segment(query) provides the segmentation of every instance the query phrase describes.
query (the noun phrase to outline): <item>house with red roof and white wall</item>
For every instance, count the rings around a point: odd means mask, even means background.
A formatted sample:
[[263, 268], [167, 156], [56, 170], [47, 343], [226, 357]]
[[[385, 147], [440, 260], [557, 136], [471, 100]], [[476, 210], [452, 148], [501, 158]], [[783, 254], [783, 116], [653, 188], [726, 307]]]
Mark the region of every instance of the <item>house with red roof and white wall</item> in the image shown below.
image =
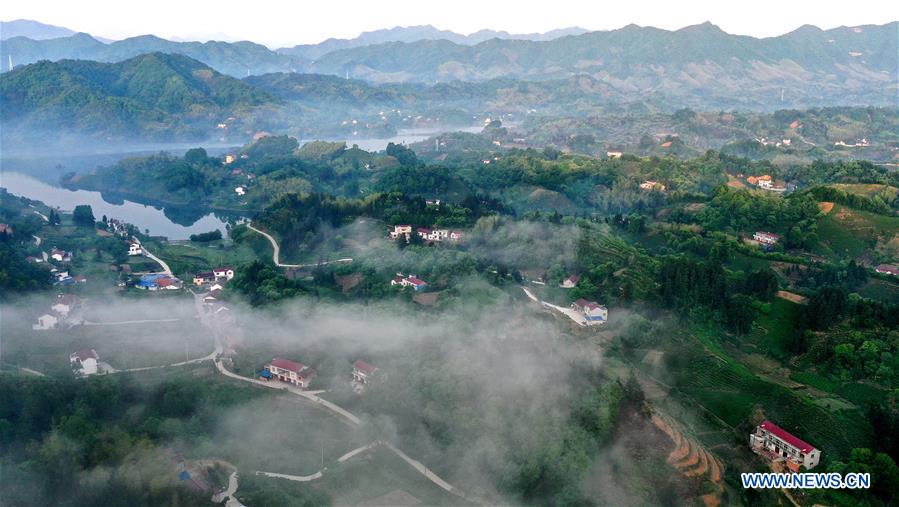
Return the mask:
[[84, 349], [70, 355], [70, 363], [78, 376], [87, 376], [99, 373], [99, 356], [94, 349]]
[[291, 383], [304, 389], [309, 387], [310, 382], [316, 375], [316, 371], [310, 367], [304, 364], [280, 358], [274, 358], [271, 362], [264, 367], [264, 370], [270, 373], [273, 380], [278, 380]]
[[757, 426], [755, 432], [750, 435], [750, 446], [753, 451], [767, 458], [773, 462], [783, 462], [791, 470], [797, 473], [802, 466], [806, 469], [813, 469], [820, 461], [821, 451], [810, 444], [786, 431], [770, 421], [766, 420]]

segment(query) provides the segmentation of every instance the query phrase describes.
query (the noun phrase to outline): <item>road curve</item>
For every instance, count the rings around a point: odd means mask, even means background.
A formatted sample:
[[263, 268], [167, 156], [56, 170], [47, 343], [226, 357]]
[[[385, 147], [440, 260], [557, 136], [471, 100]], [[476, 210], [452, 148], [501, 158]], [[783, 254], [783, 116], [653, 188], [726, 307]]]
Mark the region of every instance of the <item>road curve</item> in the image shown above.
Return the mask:
[[141, 248], [143, 255], [157, 262], [163, 269], [162, 273], [167, 274], [165, 275], [173, 276], [172, 272], [170, 268], [167, 263], [158, 257], [147, 250], [146, 246], [142, 245], [141, 244]]
[[352, 262], [353, 258], [345, 258], [328, 261], [324, 261], [315, 263], [297, 264], [285, 264], [280, 262], [280, 248], [273, 236], [255, 227], [250, 223], [246, 223], [248, 228], [264, 236], [269, 241], [273, 248], [273, 261], [276, 266], [287, 268], [304, 268], [330, 264]]

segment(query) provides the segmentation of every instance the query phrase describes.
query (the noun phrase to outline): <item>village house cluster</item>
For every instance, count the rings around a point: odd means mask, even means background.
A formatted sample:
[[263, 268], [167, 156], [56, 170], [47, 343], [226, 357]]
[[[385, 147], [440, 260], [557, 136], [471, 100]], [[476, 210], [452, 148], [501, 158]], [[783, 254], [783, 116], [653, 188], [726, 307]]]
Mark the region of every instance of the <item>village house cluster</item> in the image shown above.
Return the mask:
[[[439, 242], [448, 240], [453, 242], [457, 242], [463, 239], [464, 235], [463, 231], [456, 229], [451, 231], [443, 228], [439, 228], [435, 226], [434, 228], [428, 228], [420, 227], [416, 229], [415, 234], [425, 241]], [[412, 226], [407, 224], [395, 225], [390, 233], [390, 238], [395, 241], [402, 236], [408, 243], [413, 233]], [[439, 205], [439, 200], [435, 202]]]
[[234, 271], [232, 267], [224, 266], [215, 268], [211, 271], [197, 273], [194, 277], [193, 280], [194, 285], [199, 286], [210, 284], [220, 281], [225, 280], [225, 281], [230, 280], [234, 277]]
[[[288, 383], [302, 389], [308, 389], [312, 380], [318, 376], [315, 369], [303, 363], [282, 358], [273, 358], [268, 364], [264, 365], [263, 369], [256, 374], [259, 381], [278, 381]], [[379, 369], [375, 366], [364, 360], [359, 359], [354, 362], [351, 375], [351, 384], [354, 391], [361, 394], [372, 381]]]
[[790, 471], [799, 472], [801, 467], [812, 469], [819, 463], [821, 452], [812, 445], [793, 435], [770, 421], [766, 420], [757, 426], [754, 432], [750, 434], [749, 443], [752, 450], [757, 454], [766, 458], [774, 464], [784, 464]]
[[61, 327], [69, 328], [81, 321], [80, 316], [83, 309], [83, 301], [75, 295], [69, 294], [60, 294], [52, 301], [49, 312], [42, 315], [37, 319], [37, 323], [32, 325], [32, 330], [44, 330], [57, 329]]

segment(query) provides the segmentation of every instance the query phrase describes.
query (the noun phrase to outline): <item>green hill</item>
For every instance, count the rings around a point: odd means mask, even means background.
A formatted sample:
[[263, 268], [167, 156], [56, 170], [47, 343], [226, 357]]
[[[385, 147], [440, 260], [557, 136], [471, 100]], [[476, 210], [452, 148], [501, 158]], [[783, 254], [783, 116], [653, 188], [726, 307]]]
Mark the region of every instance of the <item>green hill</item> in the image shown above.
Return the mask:
[[44, 61], [16, 69], [0, 76], [0, 98], [3, 112], [4, 136], [21, 135], [27, 138], [49, 134], [75, 133], [111, 139], [137, 138], [159, 140], [192, 139], [205, 138], [220, 120], [273, 101], [269, 95], [233, 78], [221, 74], [193, 59], [179, 55], [151, 53], [113, 64], [87, 61], [65, 60], [55, 63]]

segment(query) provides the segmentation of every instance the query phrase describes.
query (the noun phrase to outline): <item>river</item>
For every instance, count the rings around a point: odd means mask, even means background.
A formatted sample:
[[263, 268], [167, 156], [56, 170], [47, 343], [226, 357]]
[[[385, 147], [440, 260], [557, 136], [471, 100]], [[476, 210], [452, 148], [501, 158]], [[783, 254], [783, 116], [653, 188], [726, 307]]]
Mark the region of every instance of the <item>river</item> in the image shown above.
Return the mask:
[[[12, 194], [26, 197], [66, 211], [71, 211], [76, 205], [87, 204], [91, 206], [94, 214], [98, 219], [104, 215], [131, 223], [155, 236], [164, 236], [172, 240], [186, 239], [193, 234], [219, 229], [225, 232], [226, 217], [194, 209], [177, 209], [143, 204], [89, 190], [72, 190], [60, 187], [58, 183], [63, 175], [70, 172], [81, 173], [89, 172], [101, 165], [111, 165], [122, 158], [147, 155], [161, 151], [166, 151], [179, 155], [191, 147], [202, 146], [213, 156], [240, 149], [214, 142], [191, 144], [184, 143], [153, 145], [134, 147], [125, 151], [110, 146], [107, 150], [92, 146], [87, 153], [68, 152], [30, 153], [25, 157], [7, 156], [0, 157], [0, 187], [6, 188]], [[380, 139], [370, 138], [345, 140], [348, 146], [356, 145], [367, 151], [380, 151], [385, 149], [388, 143], [411, 144], [448, 131], [444, 128], [400, 130], [394, 137]], [[482, 126], [450, 129], [469, 133], [480, 132]], [[301, 145], [309, 140], [300, 140]]]
[[103, 215], [136, 225], [142, 230], [148, 229], [153, 236], [164, 236], [170, 239], [187, 239], [189, 235], [219, 229], [224, 233], [227, 221], [211, 213], [203, 215], [191, 224], [178, 223], [168, 216], [163, 209], [126, 200], [120, 203], [112, 203], [103, 198], [100, 192], [83, 190], [71, 190], [49, 184], [29, 175], [21, 173], [3, 171], [0, 175], [0, 187], [6, 188], [10, 193], [40, 201], [51, 207], [57, 207], [65, 211], [71, 211], [76, 205], [85, 204], [90, 205], [96, 218], [100, 219]]

